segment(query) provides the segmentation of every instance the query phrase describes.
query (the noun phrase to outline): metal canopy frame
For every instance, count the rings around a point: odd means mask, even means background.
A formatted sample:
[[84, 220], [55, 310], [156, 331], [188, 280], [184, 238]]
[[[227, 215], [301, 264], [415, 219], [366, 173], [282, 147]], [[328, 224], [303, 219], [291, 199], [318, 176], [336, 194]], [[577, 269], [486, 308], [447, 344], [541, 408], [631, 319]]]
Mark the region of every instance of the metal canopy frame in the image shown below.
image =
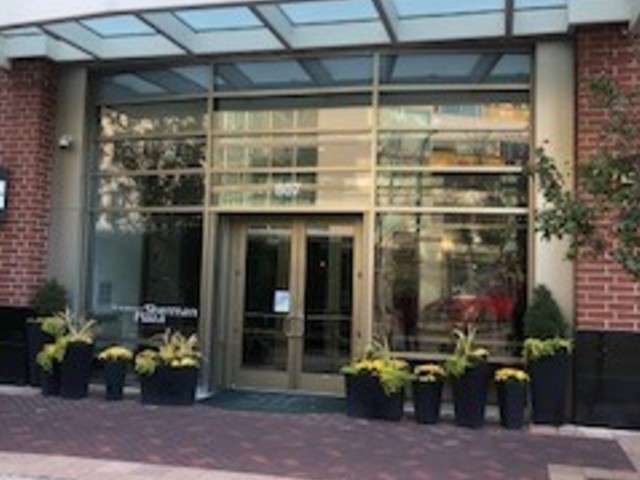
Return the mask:
[[[608, 0], [605, 7], [600, 0], [408, 0], [66, 0], [64, 7], [49, 0], [3, 0], [0, 9], [0, 65], [8, 66], [12, 59], [44, 56], [58, 62], [101, 61], [170, 57], [216, 56], [216, 55], [392, 45], [420, 43], [567, 34], [577, 25], [610, 22], [627, 22], [632, 31], [640, 32], [640, 4], [635, 0]], [[197, 25], [190, 24], [189, 18], [197, 18]], [[198, 10], [202, 10], [202, 17], [197, 17]]]

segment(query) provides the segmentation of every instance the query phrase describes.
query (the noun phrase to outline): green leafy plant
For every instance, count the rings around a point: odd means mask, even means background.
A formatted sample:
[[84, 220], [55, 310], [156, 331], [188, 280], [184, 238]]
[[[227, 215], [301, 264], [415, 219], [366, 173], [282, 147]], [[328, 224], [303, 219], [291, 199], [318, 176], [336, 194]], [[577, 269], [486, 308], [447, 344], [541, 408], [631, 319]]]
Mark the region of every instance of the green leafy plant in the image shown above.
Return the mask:
[[533, 338], [529, 338], [524, 341], [523, 348], [523, 353], [525, 360], [527, 363], [538, 359], [545, 356], [549, 356], [553, 355], [557, 352], [563, 350], [570, 352], [572, 349], [572, 341], [570, 340], [556, 337], [556, 338], [541, 339]]
[[143, 350], [135, 356], [135, 371], [141, 375], [151, 375], [159, 365], [168, 366], [172, 368], [198, 368], [200, 364], [201, 356], [196, 335], [186, 336], [179, 332], [173, 332], [168, 328], [164, 333], [154, 339], [153, 343], [157, 344], [155, 348]]
[[57, 339], [61, 337], [67, 333], [67, 326], [66, 321], [63, 317], [59, 316], [51, 316], [49, 317], [43, 317], [39, 318], [40, 322], [40, 327], [42, 331], [50, 335], [55, 339]]
[[125, 347], [115, 345], [117, 346], [111, 346], [101, 351], [98, 356], [98, 360], [105, 362], [112, 362], [119, 361], [128, 362], [133, 359], [133, 352], [129, 349]]
[[386, 342], [374, 341], [365, 351], [363, 355], [341, 369], [341, 373], [348, 375], [371, 375], [377, 377], [386, 395], [391, 395], [402, 390], [405, 386], [413, 377], [409, 369], [409, 365], [403, 360], [395, 358], [391, 353]]
[[527, 309], [523, 317], [524, 331], [524, 337], [529, 338], [548, 339], [557, 337], [562, 338], [566, 337], [567, 331], [567, 324], [559, 307], [548, 288], [543, 285], [538, 285], [534, 290], [531, 304]]
[[37, 317], [50, 317], [56, 315], [57, 313], [65, 310], [67, 306], [67, 296], [66, 289], [58, 282], [54, 279], [49, 279], [38, 288], [31, 305]]
[[521, 383], [528, 383], [530, 379], [529, 375], [521, 369], [504, 367], [506, 368], [501, 368], [496, 371], [494, 377], [495, 382], [499, 383], [513, 381]]
[[37, 354], [36, 359], [37, 364], [46, 372], [51, 372], [53, 369], [54, 363], [61, 362], [64, 356], [64, 347], [63, 342], [57, 341], [57, 342], [45, 344], [42, 350]]
[[[640, 85], [630, 88], [623, 88], [605, 74], [595, 76], [589, 82], [592, 102], [601, 112], [605, 120], [600, 136], [598, 147], [591, 158], [581, 160], [577, 170], [575, 192], [570, 186], [574, 183], [562, 174], [557, 162], [542, 150], [538, 150], [538, 160], [530, 171], [538, 180], [537, 185], [547, 205], [536, 214], [536, 228], [546, 240], [566, 237], [569, 245], [567, 255], [571, 260], [583, 256], [612, 258], [636, 281], [640, 281]], [[612, 224], [612, 228], [603, 228], [602, 221]]]
[[487, 361], [490, 354], [486, 348], [476, 346], [477, 327], [468, 324], [465, 329], [454, 329], [453, 334], [455, 338], [455, 345], [454, 352], [445, 361], [444, 368], [447, 374], [452, 377], [458, 377], [464, 374], [466, 370]]
[[77, 342], [90, 344], [94, 342], [97, 332], [97, 323], [95, 320], [78, 317], [74, 317], [67, 308], [64, 313], [59, 314], [59, 317], [62, 318], [66, 326], [66, 332], [64, 336], [69, 343]]
[[416, 366], [413, 371], [413, 374], [416, 381], [421, 382], [429, 383], [438, 382], [444, 380], [446, 373], [444, 369], [441, 365], [433, 363], [429, 363]]

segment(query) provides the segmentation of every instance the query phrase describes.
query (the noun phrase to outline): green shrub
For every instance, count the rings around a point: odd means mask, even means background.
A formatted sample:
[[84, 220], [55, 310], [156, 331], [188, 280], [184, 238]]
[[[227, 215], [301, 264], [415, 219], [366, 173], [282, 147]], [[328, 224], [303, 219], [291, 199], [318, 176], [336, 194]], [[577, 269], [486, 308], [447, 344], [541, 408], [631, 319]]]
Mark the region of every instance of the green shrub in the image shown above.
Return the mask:
[[524, 336], [527, 338], [548, 339], [557, 338], [566, 338], [567, 334], [567, 324], [559, 307], [549, 290], [544, 285], [540, 285], [535, 288], [532, 301], [525, 314], [523, 319], [524, 327]]
[[65, 288], [58, 282], [54, 279], [48, 280], [39, 287], [32, 302], [32, 307], [37, 317], [50, 317], [64, 311], [67, 306], [67, 294]]

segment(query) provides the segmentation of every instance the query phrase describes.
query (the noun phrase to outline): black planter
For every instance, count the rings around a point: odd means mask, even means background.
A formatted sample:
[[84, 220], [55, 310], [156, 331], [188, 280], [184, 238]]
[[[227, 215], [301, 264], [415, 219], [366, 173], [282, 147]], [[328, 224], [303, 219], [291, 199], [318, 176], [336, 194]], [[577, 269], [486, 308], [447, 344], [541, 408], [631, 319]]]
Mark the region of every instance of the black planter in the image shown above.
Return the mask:
[[198, 369], [189, 367], [173, 368], [165, 366], [158, 366], [152, 375], [140, 375], [141, 389], [141, 402], [145, 404], [164, 405], [193, 405], [195, 401], [195, 394], [197, 382]]
[[56, 396], [60, 395], [60, 389], [61, 385], [60, 378], [60, 366], [57, 362], [53, 362], [52, 370], [49, 372], [40, 369], [39, 378], [40, 382], [41, 392], [43, 396]]
[[482, 363], [469, 368], [460, 376], [454, 379], [452, 383], [455, 419], [456, 425], [471, 428], [483, 428], [485, 419], [485, 410], [489, 377], [489, 365]]
[[41, 369], [36, 360], [37, 355], [46, 343], [53, 343], [54, 341], [52, 336], [42, 331], [40, 322], [30, 320], [26, 322], [26, 339], [27, 363], [29, 382], [30, 385], [36, 386], [40, 385], [41, 379]]
[[430, 382], [413, 381], [413, 397], [415, 418], [418, 423], [429, 424], [434, 424], [439, 422], [440, 418], [440, 411], [443, 383], [442, 381]]
[[372, 375], [345, 375], [347, 415], [351, 417], [397, 421], [401, 420], [404, 410], [404, 390], [399, 391], [391, 395], [387, 395], [382, 387], [378, 378]]
[[123, 391], [127, 368], [127, 362], [123, 361], [108, 361], [104, 363], [104, 372], [103, 370], [105, 385], [105, 400], [123, 400]]
[[502, 427], [509, 429], [521, 429], [524, 425], [525, 411], [527, 399], [527, 383], [513, 380], [506, 381], [497, 383], [497, 390], [500, 415], [500, 423]]
[[94, 345], [81, 342], [75, 342], [67, 345], [64, 358], [61, 364], [61, 386], [60, 393], [61, 397], [71, 399], [77, 399], [87, 397], [88, 393], [88, 386], [91, 374], [94, 352]]
[[540, 424], [561, 425], [565, 420], [566, 398], [567, 383], [569, 368], [569, 353], [563, 349], [552, 355], [541, 357], [529, 363], [529, 372], [531, 379], [532, 413], [532, 419], [534, 423]]

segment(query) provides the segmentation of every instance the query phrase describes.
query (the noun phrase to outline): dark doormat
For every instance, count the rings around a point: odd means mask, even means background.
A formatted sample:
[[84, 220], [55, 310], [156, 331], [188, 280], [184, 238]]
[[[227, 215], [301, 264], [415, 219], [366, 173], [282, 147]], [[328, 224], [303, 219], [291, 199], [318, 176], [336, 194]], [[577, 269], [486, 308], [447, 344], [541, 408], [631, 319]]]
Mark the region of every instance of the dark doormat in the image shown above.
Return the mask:
[[235, 390], [221, 390], [209, 398], [202, 400], [200, 404], [222, 409], [248, 411], [295, 414], [326, 413], [341, 413], [345, 411], [345, 399], [336, 397], [315, 395]]

